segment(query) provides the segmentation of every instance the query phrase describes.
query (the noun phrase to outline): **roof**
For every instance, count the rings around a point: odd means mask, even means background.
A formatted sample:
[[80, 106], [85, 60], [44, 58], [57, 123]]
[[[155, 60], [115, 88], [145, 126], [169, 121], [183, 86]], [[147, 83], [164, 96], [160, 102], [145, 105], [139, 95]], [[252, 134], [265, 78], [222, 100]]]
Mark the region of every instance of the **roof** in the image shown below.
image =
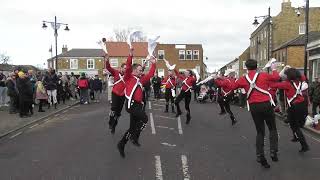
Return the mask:
[[41, 70], [35, 67], [36, 66], [28, 65], [18, 65], [4, 64], [0, 64], [0, 71], [12, 71], [17, 68], [21, 68], [21, 69], [26, 71], [28, 70], [39, 71]]
[[[305, 44], [305, 33], [304, 35], [300, 35], [297, 37], [279, 46], [272, 51], [276, 51], [280, 49], [286, 48], [290, 46], [304, 46]], [[314, 32], [309, 32], [308, 37], [308, 41], [310, 42], [316, 40], [320, 38], [320, 32], [318, 31], [312, 31]]]
[[[104, 56], [104, 53], [102, 49], [87, 49], [75, 48], [77, 49], [72, 49], [63, 54], [59, 54], [58, 57], [100, 57]], [[129, 52], [129, 47], [127, 43], [125, 42], [107, 42], [107, 49], [110, 57], [124, 57], [128, 56]], [[147, 42], [134, 42], [132, 43], [134, 50], [134, 56], [139, 57], [147, 57], [148, 53], [147, 48], [148, 50], [148, 46]], [[54, 59], [56, 57], [54, 56], [48, 60]]]

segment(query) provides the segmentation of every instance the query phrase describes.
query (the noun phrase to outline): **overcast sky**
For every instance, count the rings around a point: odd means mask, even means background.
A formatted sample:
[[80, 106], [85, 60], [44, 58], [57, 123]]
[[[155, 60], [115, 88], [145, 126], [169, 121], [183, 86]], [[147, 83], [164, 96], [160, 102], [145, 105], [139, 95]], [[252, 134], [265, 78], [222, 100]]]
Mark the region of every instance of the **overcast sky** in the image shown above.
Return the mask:
[[[16, 64], [30, 64], [34, 65], [46, 63], [46, 59], [52, 57], [48, 50], [52, 44], [54, 47], [54, 41], [53, 30], [49, 24], [46, 30], [41, 28], [43, 20], [54, 21], [54, 16], [57, 16], [58, 22], [69, 23], [70, 32], [63, 31], [64, 27], [59, 28], [58, 47], [58, 53], [61, 53], [61, 49], [63, 44], [67, 45], [69, 49], [76, 48], [99, 48], [96, 43], [102, 37], [107, 37], [113, 34], [113, 30], [117, 28], [142, 28], [145, 33], [152, 35], [161, 35], [159, 43], [195, 43], [203, 45], [204, 53], [209, 59], [205, 62], [211, 70], [217, 69], [241, 54], [249, 45], [249, 37], [254, 28], [252, 24], [254, 16], [266, 15], [269, 4], [271, 7], [271, 13], [273, 17], [280, 12], [282, 0], [90, 0], [84, 2], [77, 0], [0, 0], [0, 53], [5, 53], [11, 57], [11, 63]], [[294, 7], [304, 5], [304, 0], [291, 0]], [[310, 0], [310, 6], [320, 6], [320, 0]]]

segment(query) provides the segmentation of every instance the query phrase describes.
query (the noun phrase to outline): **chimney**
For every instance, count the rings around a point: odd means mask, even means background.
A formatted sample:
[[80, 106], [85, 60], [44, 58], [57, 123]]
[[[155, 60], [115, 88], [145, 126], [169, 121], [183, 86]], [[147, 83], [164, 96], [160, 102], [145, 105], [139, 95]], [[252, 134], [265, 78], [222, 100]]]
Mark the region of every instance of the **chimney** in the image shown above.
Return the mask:
[[291, 3], [291, 1], [289, 0], [283, 0], [282, 5], [282, 12], [283, 12], [290, 10], [292, 8]]
[[67, 53], [68, 49], [67, 45], [63, 45], [62, 50], [62, 54], [63, 54]]

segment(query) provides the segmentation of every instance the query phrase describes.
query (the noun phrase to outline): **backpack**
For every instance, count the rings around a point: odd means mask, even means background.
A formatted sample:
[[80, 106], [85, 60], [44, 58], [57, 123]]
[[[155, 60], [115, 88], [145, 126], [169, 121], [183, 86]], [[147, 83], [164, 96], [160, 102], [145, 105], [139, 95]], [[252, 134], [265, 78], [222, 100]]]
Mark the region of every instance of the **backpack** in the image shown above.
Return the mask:
[[88, 81], [87, 79], [79, 79], [79, 80], [78, 84], [79, 88], [83, 89], [84, 88], [88, 88], [88, 84], [89, 86]]

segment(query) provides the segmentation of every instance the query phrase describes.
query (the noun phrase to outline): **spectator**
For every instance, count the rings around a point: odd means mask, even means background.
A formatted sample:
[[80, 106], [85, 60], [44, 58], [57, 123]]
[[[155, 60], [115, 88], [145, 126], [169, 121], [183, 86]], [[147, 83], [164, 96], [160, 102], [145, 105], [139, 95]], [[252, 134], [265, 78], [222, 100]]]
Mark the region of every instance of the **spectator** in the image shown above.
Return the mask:
[[1, 72], [0, 73], [0, 107], [3, 106], [8, 106], [6, 102], [7, 92], [6, 93], [7, 89], [6, 84], [5, 85], [6, 80], [6, 76]]
[[48, 97], [45, 89], [41, 80], [38, 80], [36, 84], [36, 99], [39, 100], [39, 107], [38, 112], [45, 112], [42, 107], [43, 107], [43, 104], [47, 101]]
[[33, 98], [33, 105], [35, 101], [34, 102], [36, 94], [36, 89], [35, 85], [37, 81], [37, 80], [33, 72], [33, 70], [28, 70], [28, 77], [30, 80], [32, 86]]
[[154, 91], [154, 97], [155, 99], [159, 99], [160, 97], [160, 92], [161, 80], [160, 76], [159, 78], [157, 73], [155, 73], [154, 77], [152, 79], [152, 83]]
[[90, 98], [93, 102], [95, 99], [94, 88], [93, 90], [94, 77], [90, 77], [89, 80], [89, 84], [90, 92], [89, 90]]
[[6, 83], [7, 89], [8, 89], [7, 94], [8, 95], [10, 99], [9, 112], [10, 114], [14, 114], [18, 112], [18, 108], [17, 110], [18, 104], [18, 91], [16, 83], [16, 77], [15, 73], [10, 73]]
[[94, 92], [94, 97], [95, 97], [94, 101], [96, 102], [100, 102], [100, 97], [102, 90], [102, 81], [100, 80], [98, 75], [95, 75], [95, 77], [93, 81], [93, 86], [92, 88]]
[[71, 72], [71, 75], [69, 83], [70, 85], [70, 89], [72, 96], [72, 98], [78, 99], [77, 96], [78, 98], [77, 93], [77, 89], [76, 91], [77, 87], [77, 83], [78, 79], [77, 78], [74, 74], [75, 73]]
[[317, 108], [320, 108], [320, 80], [319, 78], [315, 78], [315, 80], [311, 85], [309, 94], [311, 103], [312, 103], [312, 112], [313, 116], [317, 114], [319, 114], [319, 110], [317, 113]]
[[[32, 85], [30, 80], [24, 72], [20, 71], [19, 74], [18, 72], [19, 78], [17, 82], [17, 86], [19, 93], [19, 110], [20, 110], [19, 114], [21, 118], [31, 117], [30, 116], [31, 113], [32, 116], [33, 112], [32, 105], [33, 100]], [[27, 114], [29, 113], [30, 111], [30, 114]]]
[[63, 82], [61, 75], [58, 76], [59, 80], [58, 78], [57, 89], [57, 101], [59, 105], [62, 99], [63, 104], [65, 104], [66, 94], [67, 94], [65, 85], [66, 81], [64, 84], [64, 80]]
[[87, 96], [89, 96], [88, 92], [89, 86], [89, 81], [86, 77], [85, 73], [82, 73], [80, 79], [79, 77], [78, 83], [77, 83], [80, 90], [80, 103], [84, 104], [88, 104], [89, 102], [89, 97]]
[[[55, 75], [55, 70], [51, 69], [49, 69], [48, 73], [45, 77], [44, 80], [44, 84], [47, 91], [48, 96], [48, 100], [49, 104], [48, 109], [54, 104], [56, 110], [57, 106], [57, 88], [58, 78], [56, 74]], [[53, 103], [52, 102], [53, 100]]]

